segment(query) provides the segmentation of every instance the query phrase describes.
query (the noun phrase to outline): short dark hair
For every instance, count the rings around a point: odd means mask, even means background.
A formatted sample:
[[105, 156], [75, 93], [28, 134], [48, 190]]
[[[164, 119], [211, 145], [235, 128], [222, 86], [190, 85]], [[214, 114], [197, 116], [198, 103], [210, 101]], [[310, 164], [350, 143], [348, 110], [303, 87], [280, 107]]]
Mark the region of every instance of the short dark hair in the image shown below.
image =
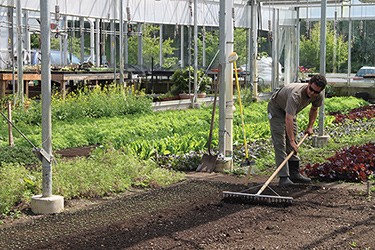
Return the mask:
[[317, 75], [312, 76], [310, 80], [310, 84], [314, 83], [317, 86], [322, 88], [322, 91], [326, 86], [327, 82], [325, 76], [324, 76], [320, 74], [315, 74]]

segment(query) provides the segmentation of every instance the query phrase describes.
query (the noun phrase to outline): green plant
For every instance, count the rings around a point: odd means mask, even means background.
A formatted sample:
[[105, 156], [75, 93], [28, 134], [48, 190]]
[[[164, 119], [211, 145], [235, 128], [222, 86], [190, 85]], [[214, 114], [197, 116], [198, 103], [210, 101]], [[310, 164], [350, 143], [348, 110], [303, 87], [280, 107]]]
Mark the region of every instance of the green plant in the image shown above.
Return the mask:
[[23, 146], [19, 147], [11, 147], [7, 146], [9, 147], [0, 147], [0, 166], [7, 163], [18, 163], [28, 165], [32, 165], [38, 163], [38, 159], [32, 151], [32, 147], [27, 147]]
[[333, 97], [326, 100], [325, 105], [325, 112], [327, 113], [337, 111], [342, 111], [350, 109], [356, 108], [370, 104], [368, 102], [360, 98], [356, 98], [351, 96], [349, 97]]
[[[177, 95], [181, 93], [188, 93], [189, 91], [189, 79], [190, 79], [190, 88], [191, 92], [194, 92], [194, 71], [193, 67], [190, 67], [190, 72], [189, 71], [189, 67], [184, 68], [186, 69], [181, 69], [174, 72], [171, 79], [173, 85], [171, 88], [171, 92], [173, 95]], [[207, 76], [203, 70], [198, 70], [197, 75], [198, 79], [197, 80], [198, 87], [196, 92], [201, 93], [206, 92], [209, 87], [210, 89], [210, 85], [212, 81], [212, 79], [211, 78]], [[189, 78], [189, 74], [190, 74], [190, 78]]]
[[357, 243], [355, 242], [349, 242], [349, 245], [353, 247], [357, 247]]
[[[51, 116], [53, 121], [62, 120], [67, 120], [71, 121], [85, 117], [93, 118], [106, 117], [111, 117], [120, 115], [140, 113], [147, 113], [151, 112], [151, 106], [152, 100], [142, 92], [138, 91], [134, 93], [130, 93], [127, 89], [123, 89], [115, 86], [110, 86], [102, 90], [99, 86], [93, 89], [86, 88], [70, 93], [64, 97], [59, 93], [53, 94], [51, 103], [52, 107], [52, 112]], [[29, 109], [25, 110], [21, 108], [16, 109], [13, 115], [14, 122], [25, 121], [29, 124], [35, 124], [37, 125], [41, 123], [41, 103], [36, 101], [31, 101]]]
[[159, 101], [160, 100], [167, 98], [172, 98], [175, 96], [170, 92], [168, 92], [159, 96], [158, 97]]
[[[183, 179], [185, 175], [174, 171], [160, 168], [152, 161], [140, 161], [125, 149], [114, 150], [110, 145], [102, 145], [92, 152], [89, 158], [83, 158], [67, 161], [56, 156], [58, 164], [53, 166], [53, 193], [64, 196], [65, 199], [82, 198], [102, 197], [109, 194], [124, 191], [128, 189], [132, 186], [138, 186], [148, 188], [153, 188], [168, 185]], [[42, 187], [42, 179], [41, 166], [39, 165], [32, 171], [19, 164], [8, 163], [3, 165], [0, 169], [0, 185], [3, 189], [0, 193], [0, 215], [4, 216], [12, 212], [17, 214], [17, 211], [27, 207], [32, 196], [39, 193]]]
[[2, 191], [0, 193], [0, 215], [5, 215], [13, 211], [20, 210], [28, 205], [32, 195], [39, 190], [38, 185], [37, 187], [36, 183], [40, 182], [41, 176], [40, 172], [36, 171], [32, 174], [26, 169], [22, 166], [18, 164], [8, 163], [10, 164], [4, 164], [0, 169], [0, 186], [2, 187]]

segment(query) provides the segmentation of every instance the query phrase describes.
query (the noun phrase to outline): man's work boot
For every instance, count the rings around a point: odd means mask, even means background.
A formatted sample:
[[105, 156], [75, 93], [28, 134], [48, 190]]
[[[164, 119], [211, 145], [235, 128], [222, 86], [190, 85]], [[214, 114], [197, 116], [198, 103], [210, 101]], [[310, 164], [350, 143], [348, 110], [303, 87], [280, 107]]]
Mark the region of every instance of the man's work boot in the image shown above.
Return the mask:
[[299, 170], [299, 161], [288, 161], [290, 176], [290, 180], [296, 183], [302, 183], [306, 184], [311, 182], [311, 179], [309, 178], [307, 178], [302, 175], [301, 174]]
[[291, 181], [289, 177], [280, 177], [279, 181], [279, 185], [282, 186], [288, 186], [293, 185], [295, 184]]

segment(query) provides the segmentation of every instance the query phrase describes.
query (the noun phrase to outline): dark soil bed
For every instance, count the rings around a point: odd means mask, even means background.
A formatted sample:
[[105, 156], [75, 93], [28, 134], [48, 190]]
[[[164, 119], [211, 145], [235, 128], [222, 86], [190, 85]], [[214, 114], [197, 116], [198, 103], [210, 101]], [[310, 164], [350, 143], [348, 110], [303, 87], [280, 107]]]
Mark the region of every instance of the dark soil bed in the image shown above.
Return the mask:
[[[89, 201], [66, 201], [66, 212], [54, 215], [41, 215], [23, 214], [19, 220], [0, 226], [0, 249], [372, 249], [375, 245], [375, 202], [361, 191], [362, 187], [331, 184], [298, 185], [286, 188], [279, 188], [274, 181], [271, 186], [282, 195], [294, 197], [291, 205], [277, 204], [254, 204], [246, 200], [223, 200], [222, 190], [239, 191], [247, 187], [242, 184], [245, 180], [228, 175], [189, 173], [187, 180], [164, 188], [138, 193], [131, 193], [114, 198]], [[261, 184], [265, 177], [256, 177], [249, 185]]]

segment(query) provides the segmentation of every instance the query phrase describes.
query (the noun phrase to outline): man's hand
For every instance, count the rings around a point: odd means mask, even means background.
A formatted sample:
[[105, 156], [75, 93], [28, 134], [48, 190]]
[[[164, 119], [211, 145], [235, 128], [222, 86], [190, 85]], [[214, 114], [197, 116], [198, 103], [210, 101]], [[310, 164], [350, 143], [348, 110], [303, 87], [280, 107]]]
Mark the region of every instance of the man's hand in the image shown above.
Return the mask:
[[313, 133], [313, 128], [307, 128], [304, 132], [304, 133], [309, 135], [309, 136], [313, 134], [314, 132]]
[[290, 144], [293, 149], [296, 155], [298, 152], [298, 147], [296, 143], [294, 142], [296, 141], [292, 141]]

